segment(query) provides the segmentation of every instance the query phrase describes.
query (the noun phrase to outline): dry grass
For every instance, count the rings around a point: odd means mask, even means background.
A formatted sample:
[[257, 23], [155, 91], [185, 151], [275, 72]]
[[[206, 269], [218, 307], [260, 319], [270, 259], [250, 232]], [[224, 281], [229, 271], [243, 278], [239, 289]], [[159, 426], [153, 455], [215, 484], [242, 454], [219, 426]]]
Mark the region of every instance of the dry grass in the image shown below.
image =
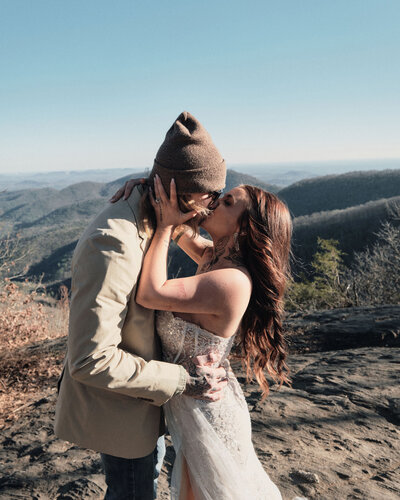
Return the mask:
[[10, 424], [35, 400], [50, 387], [55, 387], [61, 368], [62, 360], [64, 356], [64, 343], [61, 339], [67, 335], [68, 315], [68, 295], [65, 286], [61, 291], [61, 299], [52, 306], [46, 305], [41, 301], [44, 297], [39, 294], [37, 290], [27, 283], [19, 284], [6, 279], [0, 285], [0, 428]]

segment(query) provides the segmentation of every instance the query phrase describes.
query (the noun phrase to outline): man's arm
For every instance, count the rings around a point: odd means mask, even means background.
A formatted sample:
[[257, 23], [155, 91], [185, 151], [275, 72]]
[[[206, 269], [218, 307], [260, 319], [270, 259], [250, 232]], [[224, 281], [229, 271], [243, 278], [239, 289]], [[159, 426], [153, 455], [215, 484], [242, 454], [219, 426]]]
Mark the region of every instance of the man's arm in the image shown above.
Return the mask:
[[125, 230], [130, 236], [124, 243], [115, 235], [113, 230], [98, 231], [82, 242], [74, 258], [73, 268], [71, 309], [70, 314], [70, 331], [68, 341], [68, 357], [71, 376], [80, 382], [92, 386], [133, 397], [146, 399], [157, 405], [161, 405], [174, 395], [182, 392], [185, 388], [186, 372], [183, 367], [154, 360], [147, 362], [142, 358], [120, 348], [121, 332], [128, 310], [128, 302], [139, 273], [142, 259], [138, 249], [140, 244], [138, 235], [133, 234], [131, 222], [119, 220], [112, 223], [119, 224], [117, 234]]

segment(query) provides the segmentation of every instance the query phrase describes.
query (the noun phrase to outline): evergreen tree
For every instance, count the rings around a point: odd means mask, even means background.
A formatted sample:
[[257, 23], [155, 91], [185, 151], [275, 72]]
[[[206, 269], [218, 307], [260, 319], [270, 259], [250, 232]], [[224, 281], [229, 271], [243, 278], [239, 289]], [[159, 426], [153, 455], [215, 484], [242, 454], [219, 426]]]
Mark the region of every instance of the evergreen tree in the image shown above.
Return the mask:
[[310, 280], [306, 279], [304, 275], [300, 276], [300, 281], [292, 281], [289, 287], [287, 299], [287, 305], [288, 309], [310, 308], [311, 309], [326, 309], [348, 305], [347, 294], [347, 289], [342, 283], [342, 278], [344, 271], [343, 258], [343, 254], [338, 247], [338, 241], [331, 239], [327, 240], [318, 237], [317, 246], [318, 250], [314, 255], [312, 262], [313, 276]]

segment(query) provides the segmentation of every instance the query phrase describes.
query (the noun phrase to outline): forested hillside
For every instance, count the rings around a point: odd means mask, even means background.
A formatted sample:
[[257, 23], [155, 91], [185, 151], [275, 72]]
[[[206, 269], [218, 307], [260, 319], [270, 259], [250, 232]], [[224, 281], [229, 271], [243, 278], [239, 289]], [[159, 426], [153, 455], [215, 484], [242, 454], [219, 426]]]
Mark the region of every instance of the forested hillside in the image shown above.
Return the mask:
[[392, 198], [368, 202], [364, 204], [340, 210], [334, 210], [314, 213], [310, 215], [294, 218], [293, 250], [295, 257], [305, 263], [309, 263], [317, 248], [317, 237], [324, 239], [333, 239], [338, 241], [340, 250], [344, 253], [344, 261], [350, 264], [354, 252], [360, 251], [375, 241], [377, 232], [384, 221], [390, 220], [394, 208], [400, 205], [400, 195]]
[[[7, 234], [18, 235], [18, 243], [17, 256], [24, 256], [18, 263], [17, 274], [22, 274], [30, 278], [41, 278], [44, 283], [49, 284], [65, 280], [70, 274], [70, 262], [75, 245], [86, 224], [108, 203], [108, 199], [133, 175], [129, 175], [108, 183], [100, 183], [84, 182], [72, 185], [60, 190], [50, 188], [32, 189], [0, 193], [0, 215], [3, 225], [0, 229], [3, 240]], [[271, 186], [245, 174], [228, 170], [227, 177], [227, 190], [242, 183], [254, 184], [265, 189], [276, 190], [277, 186]], [[192, 264], [186, 260], [174, 259], [173, 274], [184, 271], [188, 273], [192, 271]], [[145, 171], [134, 174], [138, 178], [145, 176]], [[24, 269], [24, 263], [29, 264], [29, 269]]]
[[13, 223], [30, 223], [45, 216], [51, 212], [62, 207], [70, 206], [83, 201], [104, 198], [104, 193], [105, 185], [100, 183], [85, 182], [70, 186], [61, 190], [51, 188], [31, 189], [0, 193], [0, 216], [2, 221], [7, 221]]
[[279, 191], [279, 195], [286, 201], [295, 217], [311, 214], [317, 212], [341, 209], [366, 203], [371, 201], [389, 198], [400, 195], [400, 169], [392, 170], [361, 172], [351, 172], [340, 175], [331, 175], [304, 180], [291, 185]]
[[[275, 192], [286, 200], [293, 214], [303, 214], [294, 218], [294, 229], [293, 246], [295, 275], [302, 270], [309, 270], [311, 261], [317, 249], [318, 238], [338, 240], [338, 248], [343, 254], [344, 262], [349, 265], [355, 252], [363, 250], [375, 241], [377, 232], [383, 222], [391, 219], [391, 209], [400, 203], [400, 170], [389, 170], [377, 172], [354, 172], [342, 175], [314, 178], [294, 184], [279, 191], [277, 186], [265, 184], [256, 178], [228, 169], [226, 188], [228, 190], [242, 183], [248, 183]], [[104, 207], [111, 195], [129, 179], [131, 175], [107, 183], [81, 182], [60, 190], [49, 188], [24, 190], [0, 193], [0, 246], [9, 236], [16, 246], [16, 262], [15, 274], [20, 277], [39, 278], [48, 285], [66, 280], [70, 275], [70, 260], [77, 240], [90, 219]], [[170, 276], [181, 276], [193, 274], [195, 266], [178, 248], [171, 245]], [[140, 172], [135, 177], [142, 177], [146, 173]]]

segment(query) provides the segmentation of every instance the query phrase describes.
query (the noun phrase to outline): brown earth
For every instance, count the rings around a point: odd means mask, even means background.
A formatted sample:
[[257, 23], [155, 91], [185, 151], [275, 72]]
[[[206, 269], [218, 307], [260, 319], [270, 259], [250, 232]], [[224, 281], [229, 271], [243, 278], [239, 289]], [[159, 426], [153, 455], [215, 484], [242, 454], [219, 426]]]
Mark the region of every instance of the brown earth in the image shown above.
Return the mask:
[[[400, 328], [400, 306], [387, 306], [379, 308], [347, 309], [289, 316], [287, 323], [291, 341], [290, 367], [292, 371], [293, 387], [272, 391], [267, 400], [262, 402], [256, 385], [246, 383], [240, 369], [236, 372], [243, 385], [253, 423], [253, 441], [264, 467], [279, 487], [285, 500], [297, 495], [310, 499], [371, 499], [375, 500], [400, 498], [400, 448], [399, 444], [400, 392], [398, 381], [400, 362], [400, 351], [397, 347]], [[19, 417], [3, 429], [0, 444], [0, 499], [24, 498], [35, 499], [89, 499], [102, 498], [105, 487], [98, 454], [55, 439], [52, 429], [53, 415], [56, 396], [54, 389], [46, 389], [38, 400], [26, 407], [17, 409]], [[173, 449], [169, 444], [160, 483], [158, 498], [168, 499], [168, 479], [173, 459]]]

